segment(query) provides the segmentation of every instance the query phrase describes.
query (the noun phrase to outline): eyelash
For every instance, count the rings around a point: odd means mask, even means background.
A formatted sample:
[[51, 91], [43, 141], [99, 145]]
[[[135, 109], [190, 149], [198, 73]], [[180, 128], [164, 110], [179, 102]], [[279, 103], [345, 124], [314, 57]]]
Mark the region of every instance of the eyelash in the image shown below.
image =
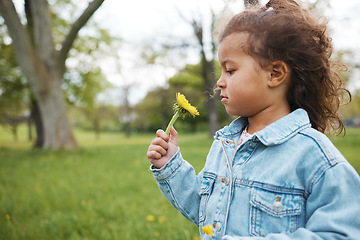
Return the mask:
[[227, 70], [226, 73], [228, 73], [230, 76], [234, 74], [233, 73], [236, 71], [232, 70]]

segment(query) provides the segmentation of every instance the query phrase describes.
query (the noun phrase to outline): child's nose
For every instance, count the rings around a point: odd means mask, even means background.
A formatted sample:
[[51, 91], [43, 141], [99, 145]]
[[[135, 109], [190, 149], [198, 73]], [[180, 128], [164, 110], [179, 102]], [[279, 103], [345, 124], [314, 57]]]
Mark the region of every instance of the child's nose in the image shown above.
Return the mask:
[[217, 86], [220, 88], [224, 88], [225, 86], [225, 80], [223, 79], [223, 75], [221, 75], [217, 82]]

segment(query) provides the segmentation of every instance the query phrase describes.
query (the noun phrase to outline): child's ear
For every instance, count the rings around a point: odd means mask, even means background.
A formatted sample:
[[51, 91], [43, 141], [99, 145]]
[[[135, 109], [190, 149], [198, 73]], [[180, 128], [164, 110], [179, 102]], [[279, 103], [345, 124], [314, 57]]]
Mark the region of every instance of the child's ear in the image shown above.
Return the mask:
[[271, 87], [276, 87], [283, 83], [288, 77], [290, 73], [289, 74], [289, 69], [285, 62], [281, 61], [274, 61], [276, 62], [272, 62], [269, 69], [270, 71], [270, 79], [268, 83], [268, 86]]

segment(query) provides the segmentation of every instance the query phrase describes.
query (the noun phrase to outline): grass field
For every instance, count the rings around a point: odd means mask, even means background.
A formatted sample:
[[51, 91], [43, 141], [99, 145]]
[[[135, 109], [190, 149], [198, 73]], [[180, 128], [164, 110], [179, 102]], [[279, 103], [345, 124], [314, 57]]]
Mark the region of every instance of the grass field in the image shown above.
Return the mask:
[[[154, 181], [152, 175], [148, 170], [149, 164], [146, 158], [146, 150], [153, 135], [137, 135], [127, 139], [122, 135], [114, 133], [103, 134], [97, 142], [90, 133], [82, 132], [76, 132], [77, 138], [81, 146], [79, 150], [63, 151], [52, 151], [30, 150], [30, 146], [25, 137], [25, 129], [21, 129], [19, 142], [14, 143], [8, 131], [0, 129], [0, 239], [159, 239], [174, 239], [189, 240], [198, 239], [198, 229], [183, 217], [163, 198]], [[199, 133], [195, 135], [182, 134], [179, 139], [183, 155], [187, 159], [193, 164], [198, 172], [203, 165], [205, 157], [212, 141], [205, 133]], [[360, 129], [349, 129], [345, 138], [333, 141], [353, 166], [360, 172]]]

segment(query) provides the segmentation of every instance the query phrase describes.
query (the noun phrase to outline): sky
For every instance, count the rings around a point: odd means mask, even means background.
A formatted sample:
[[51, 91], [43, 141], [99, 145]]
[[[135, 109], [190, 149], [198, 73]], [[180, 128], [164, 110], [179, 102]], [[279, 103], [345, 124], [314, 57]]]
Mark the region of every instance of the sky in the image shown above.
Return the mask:
[[[134, 83], [132, 88], [130, 88], [131, 98], [129, 99], [131, 104], [135, 104], [146, 96], [148, 91], [160, 86], [165, 86], [168, 79], [176, 73], [176, 70], [187, 63], [192, 64], [196, 64], [199, 59], [195, 52], [188, 52], [189, 57], [185, 60], [183, 58], [179, 59], [175, 56], [171, 59], [161, 65], [150, 65], [139, 64], [139, 56], [141, 53], [141, 46], [147, 43], [151, 43], [170, 36], [184, 38], [193, 37], [192, 28], [179, 16], [179, 11], [183, 13], [185, 17], [198, 13], [206, 14], [208, 9], [209, 3], [212, 8], [222, 9], [222, 1], [200, 0], [194, 1], [186, 0], [179, 1], [171, 0], [154, 0], [150, 1], [142, 0], [135, 0], [124, 2], [116, 0], [105, 0], [102, 7], [98, 11], [95, 16], [95, 21], [101, 25], [109, 29], [111, 33], [124, 39], [125, 43], [121, 51], [120, 55], [121, 74], [113, 68], [111, 64], [106, 64], [103, 69], [110, 82], [117, 86], [125, 86]], [[195, 1], [197, 5], [193, 5]], [[118, 91], [114, 97], [116, 98]]]
[[[180, 1], [176, 0], [134, 0], [125, 2], [117, 0], [105, 0], [101, 9], [99, 9], [96, 17], [106, 26], [110, 28], [114, 34], [121, 36], [130, 41], [138, 41], [144, 39], [150, 38], [156, 35], [167, 34], [180, 35], [189, 34], [191, 30], [182, 20], [178, 15], [176, 9], [186, 13], [201, 12], [206, 13], [209, 5], [214, 9], [221, 9], [222, 5], [222, 0], [199, 0], [195, 1], [191, 0], [184, 0]], [[337, 0], [329, 0], [330, 7], [324, 14], [330, 18], [330, 28], [334, 28], [334, 44], [340, 47], [353, 46], [360, 47], [360, 41], [357, 40], [360, 35], [360, 1], [356, 0], [347, 0], [343, 1]], [[242, 9], [243, 1], [239, 0], [233, 3], [234, 11], [238, 12]], [[259, 0], [264, 4], [268, 1]]]
[[98, 11], [97, 16], [105, 25], [110, 26], [114, 33], [131, 41], [136, 41], [141, 40], [158, 35], [170, 34], [177, 35], [183, 35], [189, 32], [191, 29], [187, 27], [179, 16], [178, 11], [185, 12], [205, 12], [209, 4], [215, 8], [219, 8], [223, 5], [221, 0], [214, 1], [212, 0], [180, 0], [139, 0], [125, 1], [127, 2], [116, 0], [105, 0], [102, 7]]
[[[158, 86], [164, 86], [167, 79], [176, 73], [176, 68], [169, 66], [144, 66], [138, 64], [138, 57], [141, 51], [139, 46], [147, 42], [155, 41], [160, 38], [165, 36], [182, 37], [186, 38], [192, 36], [192, 28], [179, 16], [180, 11], [185, 17], [200, 13], [204, 15], [208, 14], [210, 8], [219, 11], [222, 9], [222, 0], [158, 0], [134, 0], [130, 1], [106, 0], [98, 11], [94, 17], [98, 23], [108, 29], [111, 33], [124, 39], [125, 43], [122, 52], [120, 62], [121, 68], [121, 72], [114, 70], [111, 63], [104, 66], [104, 71], [111, 82], [116, 86], [122, 86], [134, 83], [135, 87], [131, 88], [132, 95], [130, 101], [133, 105], [144, 97], [146, 92]], [[323, 14], [329, 18], [329, 27], [332, 36], [335, 49], [340, 50], [354, 50], [359, 54], [355, 54], [355, 60], [360, 64], [360, 1], [356, 0], [348, 0], [344, 1], [334, 0], [329, 1], [330, 6]], [[243, 0], [232, 2], [233, 11], [238, 12], [242, 10], [243, 6]], [[198, 59], [190, 56], [187, 63], [196, 63]], [[360, 88], [360, 81], [356, 81], [351, 88]], [[267, 1], [260, 0], [264, 5]]]

